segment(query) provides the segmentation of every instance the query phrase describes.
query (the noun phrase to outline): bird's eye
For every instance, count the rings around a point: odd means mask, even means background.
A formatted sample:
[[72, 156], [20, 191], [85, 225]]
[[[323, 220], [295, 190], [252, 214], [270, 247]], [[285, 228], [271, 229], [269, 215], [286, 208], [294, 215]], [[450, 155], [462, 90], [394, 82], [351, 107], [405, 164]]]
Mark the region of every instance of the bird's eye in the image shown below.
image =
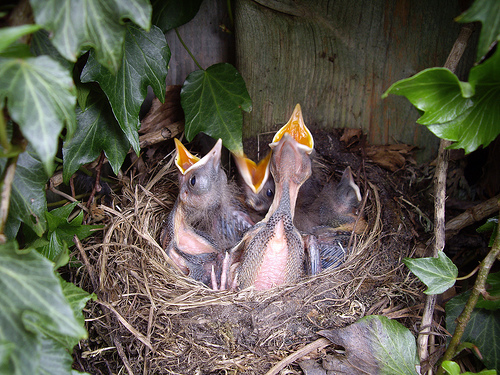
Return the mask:
[[190, 180], [190, 183], [193, 187], [196, 183], [196, 177], [194, 176], [192, 176]]
[[266, 192], [266, 194], [268, 197], [272, 197], [274, 194], [272, 190], [273, 189], [268, 188]]

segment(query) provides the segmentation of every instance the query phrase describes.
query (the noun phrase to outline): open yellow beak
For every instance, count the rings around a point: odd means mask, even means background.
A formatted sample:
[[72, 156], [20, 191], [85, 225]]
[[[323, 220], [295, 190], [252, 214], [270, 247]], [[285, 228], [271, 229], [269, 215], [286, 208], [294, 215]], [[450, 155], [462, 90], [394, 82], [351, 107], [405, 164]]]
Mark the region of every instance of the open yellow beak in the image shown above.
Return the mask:
[[311, 153], [314, 147], [314, 141], [311, 133], [305, 124], [303, 118], [301, 109], [300, 104], [297, 104], [288, 122], [276, 133], [270, 146], [272, 149], [283, 136], [286, 133], [290, 134], [298, 143], [306, 148], [308, 154]]
[[175, 163], [180, 172], [185, 175], [189, 168], [195, 164], [201, 159], [196, 156], [192, 155], [179, 140], [176, 138], [174, 139], [177, 153]]
[[243, 154], [242, 156], [235, 154], [233, 154], [236, 164], [240, 174], [245, 182], [252, 190], [256, 194], [260, 192], [265, 183], [269, 177], [269, 166], [272, 152], [269, 152], [266, 157], [257, 164], [253, 161], [248, 158]]

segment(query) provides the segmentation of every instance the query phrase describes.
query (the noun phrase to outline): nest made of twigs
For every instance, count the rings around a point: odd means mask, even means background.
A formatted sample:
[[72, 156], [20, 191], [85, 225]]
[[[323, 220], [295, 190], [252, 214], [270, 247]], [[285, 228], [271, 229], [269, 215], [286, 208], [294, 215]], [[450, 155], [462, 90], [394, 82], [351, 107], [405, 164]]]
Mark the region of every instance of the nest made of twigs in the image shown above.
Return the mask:
[[[391, 317], [404, 318], [412, 315], [408, 310], [420, 296], [420, 286], [402, 266], [401, 258], [410, 254], [412, 246], [410, 231], [402, 221], [387, 187], [380, 185], [387, 177], [372, 178], [382, 169], [367, 164], [367, 174], [362, 177], [366, 197], [364, 211], [368, 221], [368, 228], [363, 235], [352, 235], [353, 247], [340, 267], [327, 270], [314, 277], [306, 277], [297, 284], [278, 287], [268, 291], [245, 290], [238, 292], [227, 291], [215, 292], [177, 271], [158, 243], [161, 228], [176, 199], [176, 172], [171, 159], [152, 174], [147, 184], [143, 186], [131, 180], [126, 183], [120, 196], [115, 197], [113, 207], [102, 207], [108, 219], [101, 237], [97, 236], [82, 249], [87, 258], [88, 280], [98, 297], [88, 310], [90, 338], [85, 348], [87, 356], [97, 356], [108, 350], [118, 354], [128, 373], [174, 374], [219, 373], [263, 374], [284, 357], [318, 338], [316, 331], [346, 326], [366, 315], [383, 313]], [[299, 373], [290, 366], [289, 373]]]

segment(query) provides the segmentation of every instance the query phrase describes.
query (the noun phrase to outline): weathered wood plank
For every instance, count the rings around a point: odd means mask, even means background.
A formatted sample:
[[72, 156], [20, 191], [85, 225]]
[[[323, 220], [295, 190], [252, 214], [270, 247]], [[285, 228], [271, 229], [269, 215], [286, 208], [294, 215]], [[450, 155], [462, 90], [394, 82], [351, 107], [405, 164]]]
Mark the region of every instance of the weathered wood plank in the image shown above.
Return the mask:
[[[458, 0], [429, 0], [421, 1], [399, 0], [337, 0], [333, 1], [319, 0], [236, 0], [235, 10], [236, 47], [237, 67], [245, 80], [253, 103], [253, 111], [244, 117], [244, 137], [251, 137], [277, 127], [287, 121], [296, 103], [301, 103], [307, 125], [326, 129], [339, 127], [360, 128], [368, 134], [369, 141], [374, 144], [405, 143], [416, 145], [422, 149], [420, 156], [427, 160], [437, 151], [438, 139], [424, 127], [414, 123], [419, 114], [404, 98], [392, 96], [382, 101], [381, 95], [393, 82], [410, 76], [428, 67], [442, 66], [459, 32], [460, 26], [452, 20], [463, 11]], [[458, 70], [459, 74], [472, 64], [474, 51], [470, 48]]]

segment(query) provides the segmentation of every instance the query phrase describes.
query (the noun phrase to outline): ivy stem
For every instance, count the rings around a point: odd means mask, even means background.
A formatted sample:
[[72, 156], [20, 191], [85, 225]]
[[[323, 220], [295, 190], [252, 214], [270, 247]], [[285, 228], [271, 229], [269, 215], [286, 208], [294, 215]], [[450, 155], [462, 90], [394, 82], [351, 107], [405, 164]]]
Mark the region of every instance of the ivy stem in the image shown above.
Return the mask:
[[232, 11], [231, 0], [227, 0], [227, 8], [230, 21], [231, 27], [233, 30], [234, 28], [234, 20]]
[[[451, 142], [441, 138], [438, 154], [436, 170], [434, 180], [435, 191], [434, 210], [434, 218], [435, 222], [434, 229], [435, 240], [433, 252], [433, 256], [437, 258], [439, 251], [444, 251], [445, 243], [445, 212], [446, 190], [446, 178], [447, 174], [449, 153], [447, 149], [451, 144]], [[423, 374], [432, 375], [433, 370], [429, 362], [429, 336], [431, 333], [432, 323], [437, 295], [428, 295], [425, 302], [419, 334], [417, 340], [419, 355]], [[472, 32], [471, 26], [465, 25], [460, 32], [445, 63], [444, 67], [449, 69], [452, 73], [455, 71], [467, 45], [468, 40]]]
[[[486, 280], [492, 266], [496, 259], [500, 254], [500, 225], [497, 225], [497, 233], [492, 247], [490, 251], [481, 263], [479, 269], [478, 275], [468, 300], [464, 307], [463, 311], [457, 319], [457, 324], [453, 335], [449, 345], [441, 361], [451, 360], [454, 356], [470, 318], [472, 312], [477, 303], [479, 296], [485, 289]], [[437, 375], [444, 375], [444, 370], [441, 365], [438, 370]]]
[[183, 46], [200, 70], [204, 70], [191, 52], [187, 46], [184, 42], [179, 33], [177, 28], [174, 29], [179, 40]]

